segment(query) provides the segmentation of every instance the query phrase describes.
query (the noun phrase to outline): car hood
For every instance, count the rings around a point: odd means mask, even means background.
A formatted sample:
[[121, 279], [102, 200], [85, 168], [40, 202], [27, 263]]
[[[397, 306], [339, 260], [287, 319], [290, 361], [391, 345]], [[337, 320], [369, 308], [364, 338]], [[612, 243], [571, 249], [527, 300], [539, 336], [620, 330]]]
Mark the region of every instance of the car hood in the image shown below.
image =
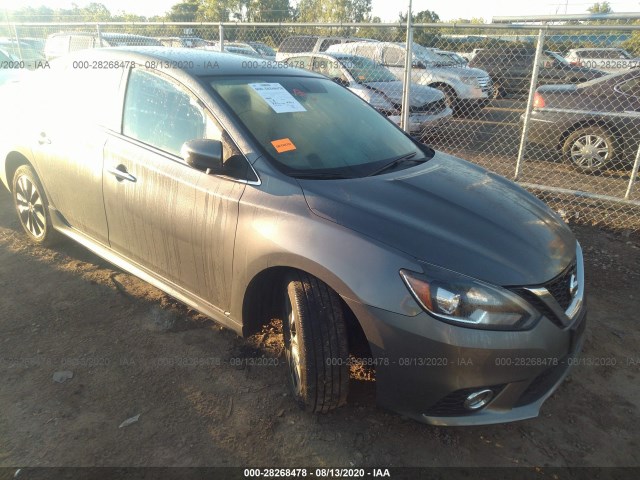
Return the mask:
[[[444, 99], [444, 94], [437, 89], [422, 85], [412, 83], [410, 91], [410, 101], [412, 106], [420, 106], [426, 103], [430, 103]], [[391, 81], [389, 82], [368, 82], [364, 84], [367, 88], [373, 89], [383, 94], [394, 103], [401, 104], [403, 95], [403, 82], [399, 81]]]
[[555, 277], [575, 259], [576, 240], [562, 220], [543, 203], [513, 183], [472, 164], [437, 151], [433, 159], [418, 166], [378, 176], [346, 180], [299, 180], [309, 207], [315, 214], [404, 252], [421, 261], [436, 265], [498, 285], [508, 286], [539, 285]]

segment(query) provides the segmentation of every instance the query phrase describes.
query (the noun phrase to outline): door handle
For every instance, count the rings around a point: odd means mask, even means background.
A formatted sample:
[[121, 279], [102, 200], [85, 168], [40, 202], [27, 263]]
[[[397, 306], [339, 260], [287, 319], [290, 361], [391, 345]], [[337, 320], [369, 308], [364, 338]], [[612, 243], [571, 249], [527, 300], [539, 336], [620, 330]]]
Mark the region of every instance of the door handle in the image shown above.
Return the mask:
[[125, 180], [134, 183], [137, 181], [136, 177], [127, 172], [126, 167], [122, 164], [115, 167], [111, 167], [106, 171], [116, 177], [117, 181], [121, 182], [121, 181]]
[[41, 145], [47, 144], [51, 144], [51, 140], [50, 140], [45, 132], [41, 132], [38, 139], [38, 143]]

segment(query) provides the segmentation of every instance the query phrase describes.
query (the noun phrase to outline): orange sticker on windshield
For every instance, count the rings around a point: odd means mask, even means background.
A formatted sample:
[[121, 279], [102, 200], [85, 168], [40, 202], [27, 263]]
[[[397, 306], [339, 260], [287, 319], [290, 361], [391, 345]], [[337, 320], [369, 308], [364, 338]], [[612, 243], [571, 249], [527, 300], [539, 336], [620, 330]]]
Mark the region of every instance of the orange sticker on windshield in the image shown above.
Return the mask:
[[283, 138], [285, 139], [276, 140], [271, 142], [274, 147], [278, 153], [282, 153], [294, 150], [296, 150], [296, 146], [293, 144], [289, 138]]

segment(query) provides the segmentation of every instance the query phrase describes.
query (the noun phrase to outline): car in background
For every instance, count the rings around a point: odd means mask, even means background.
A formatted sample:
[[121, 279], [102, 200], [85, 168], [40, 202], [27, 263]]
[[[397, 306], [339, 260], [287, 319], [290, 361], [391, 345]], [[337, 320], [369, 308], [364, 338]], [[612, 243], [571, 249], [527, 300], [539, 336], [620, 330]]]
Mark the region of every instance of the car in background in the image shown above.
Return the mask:
[[467, 67], [469, 60], [466, 58], [455, 52], [437, 49], [434, 49], [434, 52], [440, 56], [449, 59], [452, 63], [452, 65], [463, 67]]
[[[491, 79], [485, 71], [475, 68], [460, 68], [451, 59], [440, 56], [433, 50], [414, 43], [413, 48], [413, 59], [412, 82], [436, 88], [443, 92], [448, 106], [453, 109], [455, 114], [472, 114], [486, 105], [493, 93]], [[404, 75], [406, 52], [406, 44], [391, 42], [373, 42], [367, 41], [331, 45], [326, 52], [334, 53], [339, 52], [366, 57], [388, 68], [398, 80], [402, 80]]]
[[[125, 47], [84, 50], [54, 61], [0, 113], [8, 133], [0, 136], [0, 180], [9, 190], [22, 231], [34, 244], [49, 245], [63, 235], [245, 337], [257, 333], [274, 319], [282, 323], [284, 359], [294, 402], [309, 412], [326, 413], [347, 403], [351, 364], [375, 365], [375, 387], [379, 405], [420, 421], [437, 425], [480, 425], [533, 418], [576, 363], [585, 337], [587, 311], [581, 248], [568, 226], [544, 203], [514, 183], [473, 164], [421, 144], [351, 92], [322, 75], [266, 61], [248, 70], [244, 57], [197, 49]], [[20, 301], [57, 286], [32, 280]], [[73, 69], [74, 62], [98, 62], [122, 66], [110, 69]], [[141, 324], [130, 326], [139, 335]]]
[[640, 68], [631, 71], [611, 75], [578, 85], [548, 85], [540, 87], [536, 90], [528, 137], [528, 142], [561, 151], [563, 158], [577, 170], [583, 173], [593, 174], [615, 166], [629, 166], [638, 150], [640, 141]]
[[98, 34], [97, 32], [76, 32], [64, 33], [62, 32], [49, 35], [45, 41], [44, 54], [48, 61], [75, 51], [103, 47], [134, 46], [162, 46], [162, 43], [153, 38], [139, 35], [120, 33], [111, 33], [107, 32]]
[[29, 71], [24, 68], [21, 60], [10, 52], [0, 47], [0, 86], [21, 81]]
[[640, 66], [640, 58], [635, 57], [625, 50], [620, 48], [578, 48], [569, 50], [565, 58], [572, 65], [597, 69], [611, 73], [627, 70], [631, 68], [635, 68]]
[[[341, 53], [324, 53], [326, 54], [305, 55], [290, 57], [285, 60], [288, 65], [316, 72], [326, 76], [345, 87], [358, 96], [366, 101], [398, 126], [401, 122], [402, 101], [403, 95], [403, 84], [387, 69], [367, 58]], [[443, 93], [436, 89], [414, 83], [411, 87], [409, 124], [411, 133], [424, 134], [435, 129], [448, 121], [452, 115], [452, 110], [447, 106]]]
[[250, 41], [246, 42], [249, 46], [255, 50], [261, 57], [268, 59], [275, 60], [277, 53], [273, 48], [262, 42]]
[[199, 37], [189, 36], [182, 37], [178, 36], [174, 37], [154, 37], [164, 46], [172, 47], [195, 48], [203, 48], [207, 47], [207, 42], [203, 39]]
[[[262, 58], [260, 54], [254, 49], [250, 45], [240, 42], [224, 42], [223, 53], [231, 53], [233, 54], [256, 58]], [[220, 51], [220, 45], [219, 41], [209, 41], [208, 46], [204, 49], [215, 51]]]
[[308, 35], [298, 35], [285, 38], [281, 43], [276, 54], [276, 60], [280, 61], [285, 59], [293, 54], [304, 53], [313, 53], [324, 52], [333, 45], [352, 42], [360, 42], [366, 39], [350, 37], [330, 36]]
[[33, 48], [31, 43], [20, 41], [19, 43], [14, 40], [8, 39], [0, 39], [0, 48], [9, 53], [20, 62], [20, 68], [32, 70], [44, 64], [45, 59], [42, 53]]
[[[469, 66], [483, 69], [490, 74], [494, 85], [495, 98], [501, 98], [508, 95], [522, 95], [529, 91], [535, 56], [535, 48], [530, 46], [503, 46], [494, 48], [485, 48], [479, 51], [469, 63]], [[588, 81], [605, 75], [605, 72], [589, 68], [572, 65], [559, 55], [553, 52], [545, 50], [540, 60], [538, 79], [538, 85], [554, 83], [569, 83], [576, 84]]]

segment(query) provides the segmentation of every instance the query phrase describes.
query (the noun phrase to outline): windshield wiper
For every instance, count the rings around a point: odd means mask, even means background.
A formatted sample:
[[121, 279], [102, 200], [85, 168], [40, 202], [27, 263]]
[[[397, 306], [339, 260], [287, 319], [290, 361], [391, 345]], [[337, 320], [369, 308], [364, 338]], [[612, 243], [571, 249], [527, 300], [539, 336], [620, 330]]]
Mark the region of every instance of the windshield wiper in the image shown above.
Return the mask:
[[341, 179], [354, 178], [343, 174], [327, 172], [296, 172], [295, 174], [291, 174], [292, 177], [302, 179]]
[[427, 159], [412, 159], [416, 156], [417, 152], [412, 152], [407, 154], [393, 158], [393, 159], [382, 167], [378, 169], [367, 175], [368, 176], [374, 176], [382, 173], [400, 164], [408, 161], [411, 162], [424, 163]]

